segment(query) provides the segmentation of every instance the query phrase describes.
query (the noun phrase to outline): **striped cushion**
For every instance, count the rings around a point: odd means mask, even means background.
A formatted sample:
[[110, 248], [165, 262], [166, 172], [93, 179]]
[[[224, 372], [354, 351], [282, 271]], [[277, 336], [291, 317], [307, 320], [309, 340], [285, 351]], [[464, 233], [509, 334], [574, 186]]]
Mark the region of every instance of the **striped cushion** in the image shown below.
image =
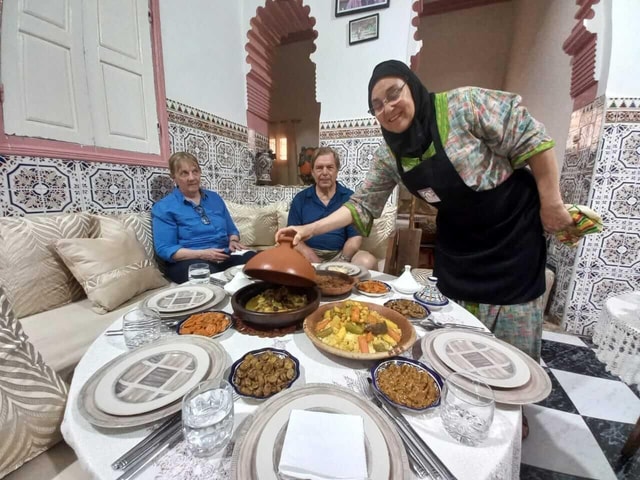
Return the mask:
[[226, 202], [227, 207], [232, 218], [240, 234], [240, 242], [248, 247], [264, 245], [271, 245], [275, 244], [275, 236], [278, 226], [278, 215], [276, 210], [273, 205], [268, 206], [244, 205], [231, 202]]
[[396, 225], [396, 215], [397, 207], [388, 203], [384, 208], [380, 218], [374, 220], [372, 228], [369, 237], [364, 237], [361, 249], [369, 252], [379, 259], [385, 259], [388, 239], [392, 232], [394, 232]]
[[150, 212], [132, 213], [108, 216], [100, 215], [91, 215], [90, 238], [96, 238], [105, 237], [110, 238], [120, 232], [125, 228], [131, 230], [135, 235], [137, 239], [143, 247], [147, 258], [155, 263], [155, 258], [152, 229], [151, 216]]
[[15, 315], [20, 318], [78, 300], [84, 297], [84, 292], [73, 276], [55, 252], [53, 245], [58, 239], [69, 238], [87, 237], [89, 229], [89, 215], [80, 213], [55, 215], [41, 215], [25, 217], [0, 217], [0, 284], [4, 289], [13, 307]]
[[67, 393], [67, 386], [57, 374], [44, 363], [39, 353], [27, 339], [12, 311], [4, 291], [0, 287], [0, 440], [0, 479], [12, 471], [55, 444], [60, 440], [60, 426], [63, 416]]

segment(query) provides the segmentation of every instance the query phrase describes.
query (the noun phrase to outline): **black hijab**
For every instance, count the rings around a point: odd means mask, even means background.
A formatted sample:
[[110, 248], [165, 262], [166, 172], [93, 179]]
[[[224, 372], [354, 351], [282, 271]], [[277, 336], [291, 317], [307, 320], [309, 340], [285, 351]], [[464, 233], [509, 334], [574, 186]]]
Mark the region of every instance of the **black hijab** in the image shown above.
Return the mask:
[[406, 64], [396, 60], [389, 60], [378, 64], [374, 69], [368, 87], [368, 97], [369, 107], [372, 108], [371, 99], [372, 90], [377, 82], [383, 78], [393, 76], [407, 80], [407, 86], [410, 90], [415, 106], [415, 116], [408, 129], [401, 133], [395, 133], [388, 131], [381, 127], [384, 139], [398, 159], [402, 157], [420, 157], [428, 148], [432, 142], [429, 126], [429, 120], [431, 116], [431, 103], [430, 94], [415, 74]]

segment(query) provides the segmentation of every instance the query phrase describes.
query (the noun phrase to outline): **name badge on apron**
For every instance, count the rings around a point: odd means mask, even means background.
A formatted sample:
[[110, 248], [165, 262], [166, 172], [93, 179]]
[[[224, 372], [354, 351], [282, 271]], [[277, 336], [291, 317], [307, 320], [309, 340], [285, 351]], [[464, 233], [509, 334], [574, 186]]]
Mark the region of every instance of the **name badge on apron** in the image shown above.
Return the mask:
[[424, 189], [418, 190], [419, 195], [426, 201], [430, 203], [436, 203], [441, 201], [441, 200], [432, 188], [429, 187]]

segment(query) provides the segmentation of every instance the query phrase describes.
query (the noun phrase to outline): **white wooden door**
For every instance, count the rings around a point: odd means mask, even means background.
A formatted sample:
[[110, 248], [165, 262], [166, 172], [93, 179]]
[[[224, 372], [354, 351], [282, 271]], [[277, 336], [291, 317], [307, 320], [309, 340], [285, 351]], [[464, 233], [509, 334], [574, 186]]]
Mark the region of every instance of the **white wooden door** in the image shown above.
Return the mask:
[[4, 117], [6, 133], [54, 139], [87, 144], [93, 144], [82, 40], [82, 19], [81, 0], [11, 0], [3, 2], [2, 43], [2, 57], [1, 61], [2, 79], [5, 91]]
[[98, 96], [92, 94], [93, 107], [91, 111], [94, 127], [96, 145], [101, 146], [150, 153], [160, 153], [159, 145], [150, 31], [148, 16], [148, 0], [92, 0], [84, 2], [84, 35], [87, 76], [90, 92], [99, 92]]

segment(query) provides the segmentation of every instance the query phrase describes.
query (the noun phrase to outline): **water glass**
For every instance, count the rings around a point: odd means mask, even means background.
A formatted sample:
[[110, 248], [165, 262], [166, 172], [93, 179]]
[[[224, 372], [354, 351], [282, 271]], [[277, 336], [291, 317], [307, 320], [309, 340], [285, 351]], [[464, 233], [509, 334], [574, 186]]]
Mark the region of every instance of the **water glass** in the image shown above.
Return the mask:
[[189, 283], [196, 284], [206, 284], [210, 282], [210, 269], [208, 263], [196, 263], [189, 265], [188, 271], [188, 279]]
[[457, 372], [449, 375], [445, 382], [440, 410], [440, 415], [445, 429], [456, 441], [469, 446], [477, 446], [487, 438], [494, 415], [495, 405], [494, 394], [489, 386], [473, 375], [462, 372]]
[[182, 420], [184, 437], [188, 447], [195, 456], [203, 457], [215, 454], [224, 448], [231, 439], [234, 421], [234, 412], [233, 391], [231, 386], [225, 379], [214, 379], [203, 382], [196, 386], [185, 395], [182, 402]]
[[131, 350], [145, 344], [150, 343], [160, 338], [161, 332], [161, 318], [158, 312], [150, 308], [137, 308], [126, 313], [123, 318], [123, 334], [126, 346]]

